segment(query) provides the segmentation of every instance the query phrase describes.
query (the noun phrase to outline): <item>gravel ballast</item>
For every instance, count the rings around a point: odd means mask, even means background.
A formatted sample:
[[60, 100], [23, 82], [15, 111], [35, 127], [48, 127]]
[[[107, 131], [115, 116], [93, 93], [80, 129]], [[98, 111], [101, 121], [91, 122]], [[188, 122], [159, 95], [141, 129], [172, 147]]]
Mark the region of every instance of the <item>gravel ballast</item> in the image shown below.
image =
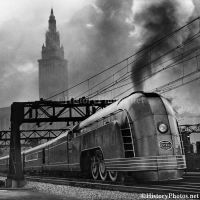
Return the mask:
[[31, 188], [35, 189], [39, 191], [46, 192], [50, 194], [54, 194], [65, 197], [65, 198], [68, 197], [78, 199], [91, 200], [95, 199], [114, 200], [127, 200], [142, 199], [140, 194], [130, 193], [126, 193], [115, 191], [100, 190], [94, 189], [84, 188], [69, 186], [58, 185], [36, 182], [28, 182], [26, 186], [25, 187]]
[[[188, 198], [183, 196], [179, 197], [178, 196], [171, 198], [169, 198], [168, 193], [163, 195], [167, 195], [160, 198], [160, 196], [151, 196], [152, 195], [154, 194], [149, 193], [147, 194], [143, 193], [130, 193], [115, 191], [104, 190], [85, 188], [78, 187], [63, 185], [56, 185], [54, 184], [37, 182], [27, 181], [27, 183], [24, 188], [26, 189], [30, 189], [34, 191], [42, 192], [48, 194], [57, 196], [64, 200], [116, 200], [145, 200], [149, 199], [153, 200], [170, 199], [174, 199], [178, 200], [189, 199], [187, 200], [198, 199], [196, 198]], [[0, 180], [5, 180], [5, 177], [0, 177]], [[149, 196], [145, 196], [147, 195], [151, 195]]]
[[[35, 189], [35, 190], [48, 193], [49, 194], [59, 195], [61, 197], [66, 200], [68, 199], [81, 200], [149, 200], [147, 199], [156, 200], [170, 199], [183, 200], [187, 200], [198, 199], [196, 198], [188, 198], [183, 195], [185, 194], [177, 194], [176, 196], [169, 198], [169, 194], [163, 194], [162, 198], [161, 195], [162, 194], [155, 196], [150, 196], [154, 195], [150, 193], [147, 194], [143, 193], [130, 193], [115, 191], [104, 190], [94, 189], [85, 188], [69, 186], [61, 185], [56, 185], [47, 183], [33, 182], [28, 182], [26, 186], [26, 187]], [[149, 196], [145, 196], [147, 195], [151, 195]]]

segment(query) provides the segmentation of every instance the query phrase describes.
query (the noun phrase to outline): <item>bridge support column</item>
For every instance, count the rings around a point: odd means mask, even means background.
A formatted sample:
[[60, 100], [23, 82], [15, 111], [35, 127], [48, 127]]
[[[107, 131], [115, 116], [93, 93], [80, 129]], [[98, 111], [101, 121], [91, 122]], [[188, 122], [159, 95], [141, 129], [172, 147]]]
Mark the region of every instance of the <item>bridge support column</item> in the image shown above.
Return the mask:
[[21, 155], [21, 151], [20, 134], [20, 126], [23, 119], [24, 111], [23, 106], [19, 105], [20, 104], [16, 105], [14, 102], [11, 106], [11, 128], [10, 145], [9, 164], [8, 173], [6, 181], [6, 187], [21, 187], [25, 185], [25, 181], [23, 171]]

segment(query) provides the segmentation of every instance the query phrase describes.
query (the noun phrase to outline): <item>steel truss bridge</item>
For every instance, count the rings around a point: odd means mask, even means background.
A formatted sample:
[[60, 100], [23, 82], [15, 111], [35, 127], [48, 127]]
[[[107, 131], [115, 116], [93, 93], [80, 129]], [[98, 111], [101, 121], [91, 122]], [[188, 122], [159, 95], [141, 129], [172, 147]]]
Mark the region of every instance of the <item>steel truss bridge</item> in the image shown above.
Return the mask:
[[[42, 139], [45, 143], [46, 142], [59, 136], [66, 131], [70, 129], [66, 128], [62, 128], [64, 129], [38, 129], [24, 130], [20, 130], [20, 134], [21, 146], [25, 147], [29, 147], [35, 145], [37, 145]], [[11, 132], [10, 130], [6, 130], [4, 131], [0, 131], [0, 148], [7, 147], [11, 146], [10, 145], [10, 136]]]
[[[21, 137], [22, 131], [20, 131], [20, 126], [24, 123], [35, 123], [39, 126], [40, 123], [44, 123], [63, 122], [68, 123], [67, 126], [71, 123], [75, 125], [75, 123], [82, 121], [98, 110], [103, 108], [116, 101], [114, 100], [89, 100], [85, 98], [82, 98], [78, 100], [71, 99], [70, 101], [61, 102], [59, 101], [47, 101], [25, 102], [14, 102], [11, 106], [11, 121], [10, 140], [9, 167], [7, 179], [7, 187], [12, 187], [13, 180], [19, 182], [24, 179], [23, 168], [22, 170], [21, 153]], [[32, 134], [29, 137], [30, 140]]]
[[[89, 100], [85, 98], [81, 98], [77, 100], [72, 99], [68, 101], [61, 102], [51, 101], [22, 102], [17, 102], [12, 104], [11, 119], [16, 123], [20, 125], [23, 123], [35, 123], [36, 125], [31, 129], [26, 129], [19, 130], [20, 134], [21, 146], [31, 146], [31, 143], [35, 141], [36, 143], [41, 141], [45, 142], [49, 140], [57, 137], [67, 130], [69, 130], [70, 125], [74, 125], [79, 122], [82, 121], [97, 111], [109, 105], [116, 100]], [[5, 147], [10, 145], [11, 130], [0, 130], [0, 147]], [[58, 122], [64, 122], [66, 123], [64, 127], [55, 129], [45, 128], [41, 129], [42, 123], [48, 123], [52, 124]]]

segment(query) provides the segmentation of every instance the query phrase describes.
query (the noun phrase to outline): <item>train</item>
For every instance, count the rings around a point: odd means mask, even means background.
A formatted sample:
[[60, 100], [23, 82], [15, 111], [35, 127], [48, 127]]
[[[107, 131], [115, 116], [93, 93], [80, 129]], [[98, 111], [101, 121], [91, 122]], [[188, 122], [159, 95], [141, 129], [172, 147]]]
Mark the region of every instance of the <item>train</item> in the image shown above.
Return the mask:
[[[22, 152], [22, 160], [24, 173], [57, 173], [66, 174], [70, 172], [79, 173], [90, 177], [95, 180], [100, 179], [103, 181], [110, 180], [114, 182], [123, 176], [132, 178], [143, 182], [150, 181], [164, 181], [181, 179], [186, 168], [185, 156], [174, 111], [168, 100], [162, 96], [156, 93], [149, 93], [138, 91], [131, 94], [113, 103], [105, 108], [98, 111], [63, 134], [56, 138], [38, 146]], [[0, 157], [0, 172], [7, 172], [9, 156]]]

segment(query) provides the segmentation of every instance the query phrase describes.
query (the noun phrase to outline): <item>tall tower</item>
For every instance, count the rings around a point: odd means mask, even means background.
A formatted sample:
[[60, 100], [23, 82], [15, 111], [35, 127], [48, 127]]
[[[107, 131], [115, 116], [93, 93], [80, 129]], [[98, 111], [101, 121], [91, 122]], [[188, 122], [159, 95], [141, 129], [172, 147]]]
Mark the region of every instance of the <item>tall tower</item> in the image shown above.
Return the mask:
[[[53, 12], [53, 8], [51, 11], [50, 16], [48, 22], [49, 23], [48, 30], [46, 33], [46, 37], [45, 46], [43, 43], [42, 50], [42, 57], [39, 61], [38, 59], [39, 65], [39, 97], [44, 99], [48, 98], [65, 90], [68, 88], [68, 79], [67, 60], [64, 59], [64, 50], [63, 46], [60, 46], [60, 37], [59, 33], [56, 29], [56, 20]], [[67, 96], [67, 93], [63, 94], [63, 93], [59, 95], [52, 98], [52, 100], [66, 100]]]

